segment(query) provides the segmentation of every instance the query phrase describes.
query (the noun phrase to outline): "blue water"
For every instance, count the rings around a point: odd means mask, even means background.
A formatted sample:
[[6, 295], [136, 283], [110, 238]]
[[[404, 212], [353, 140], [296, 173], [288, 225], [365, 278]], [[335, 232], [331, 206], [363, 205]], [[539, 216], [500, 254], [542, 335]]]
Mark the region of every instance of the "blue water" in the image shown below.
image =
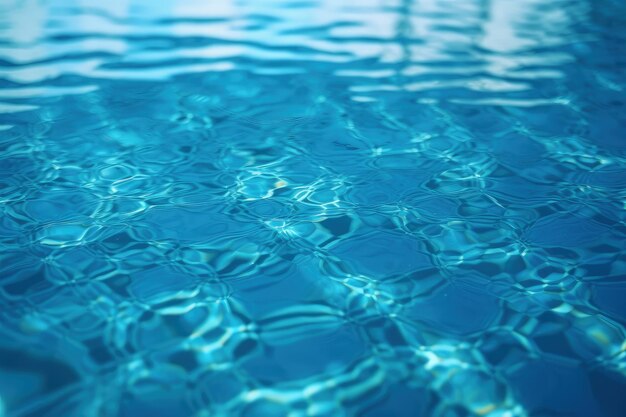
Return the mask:
[[0, 5], [0, 416], [5, 417], [284, 417], [624, 417], [626, 410], [626, 4], [623, 0], [369, 0], [77, 1], [1, 0]]

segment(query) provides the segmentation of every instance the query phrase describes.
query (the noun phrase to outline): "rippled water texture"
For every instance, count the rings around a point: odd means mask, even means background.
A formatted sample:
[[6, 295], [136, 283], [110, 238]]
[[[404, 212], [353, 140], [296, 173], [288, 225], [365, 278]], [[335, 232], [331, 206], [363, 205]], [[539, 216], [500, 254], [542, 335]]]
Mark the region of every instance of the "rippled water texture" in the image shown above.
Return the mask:
[[0, 13], [0, 416], [15, 417], [351, 417], [621, 417], [626, 415], [626, 3], [622, 0], [388, 0], [59, 1], [1, 0]]

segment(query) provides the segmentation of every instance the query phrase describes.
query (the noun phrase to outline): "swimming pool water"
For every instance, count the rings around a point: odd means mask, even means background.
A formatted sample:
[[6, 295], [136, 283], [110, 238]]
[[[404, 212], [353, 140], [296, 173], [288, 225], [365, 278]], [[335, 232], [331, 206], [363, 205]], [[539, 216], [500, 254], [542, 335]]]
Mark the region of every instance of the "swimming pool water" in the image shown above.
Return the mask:
[[626, 2], [619, 0], [382, 0], [60, 1], [2, 0], [0, 10], [0, 417], [212, 416], [410, 417], [621, 417], [626, 415]]

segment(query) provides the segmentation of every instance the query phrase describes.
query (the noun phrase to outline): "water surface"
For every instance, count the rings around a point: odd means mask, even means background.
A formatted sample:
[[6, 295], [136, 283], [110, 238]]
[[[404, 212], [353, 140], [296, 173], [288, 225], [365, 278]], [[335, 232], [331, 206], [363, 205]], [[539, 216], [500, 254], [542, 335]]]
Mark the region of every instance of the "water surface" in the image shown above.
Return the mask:
[[216, 416], [362, 417], [620, 417], [626, 415], [626, 106], [626, 2], [619, 0], [432, 0], [110, 1], [106, 2], [3, 0], [0, 7], [0, 417]]

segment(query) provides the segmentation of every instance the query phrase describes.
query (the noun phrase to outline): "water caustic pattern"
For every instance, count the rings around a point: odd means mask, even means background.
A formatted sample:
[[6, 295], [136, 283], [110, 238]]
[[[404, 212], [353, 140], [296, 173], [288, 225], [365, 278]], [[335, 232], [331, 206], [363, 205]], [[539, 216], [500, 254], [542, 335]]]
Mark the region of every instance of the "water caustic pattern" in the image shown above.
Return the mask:
[[539, 0], [177, 1], [3, 1], [0, 15], [0, 415], [10, 417], [194, 416], [429, 417], [620, 417], [626, 414], [626, 107], [626, 5], [623, 1]]

